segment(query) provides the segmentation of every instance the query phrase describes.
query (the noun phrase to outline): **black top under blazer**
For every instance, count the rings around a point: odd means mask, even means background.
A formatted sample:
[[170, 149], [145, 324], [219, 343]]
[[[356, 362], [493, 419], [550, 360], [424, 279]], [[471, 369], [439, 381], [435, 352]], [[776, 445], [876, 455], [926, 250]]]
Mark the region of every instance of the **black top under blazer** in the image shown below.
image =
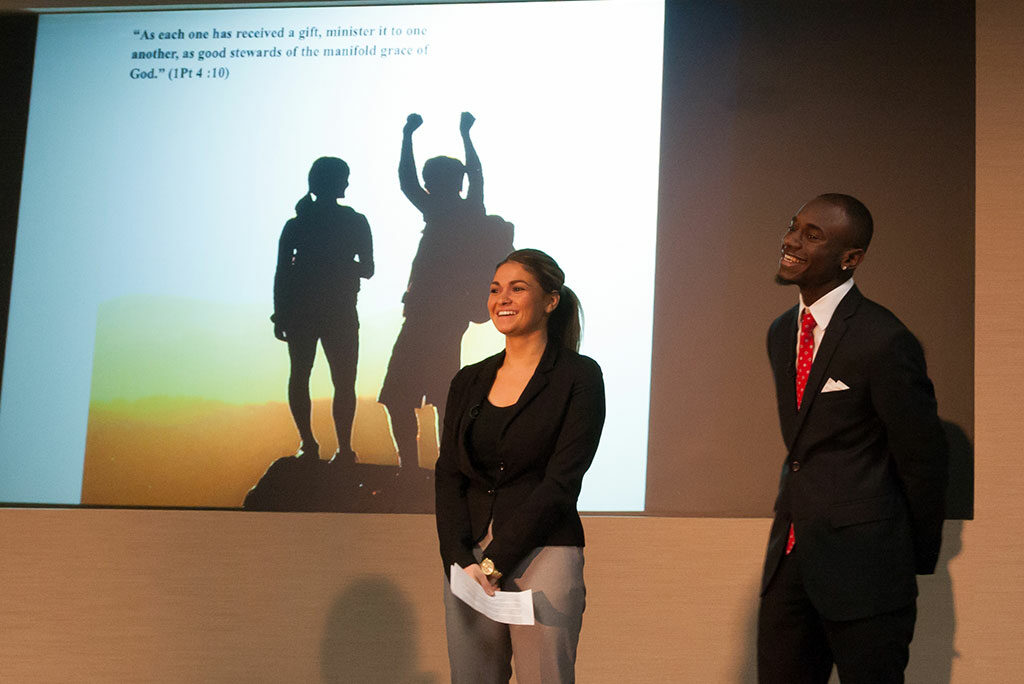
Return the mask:
[[483, 553], [506, 575], [533, 549], [540, 546], [584, 546], [584, 532], [576, 506], [584, 475], [594, 458], [605, 419], [605, 399], [602, 372], [596, 361], [550, 342], [533, 374], [500, 433], [498, 449], [498, 475], [493, 479], [473, 466], [467, 446], [469, 429], [490, 391], [505, 352], [459, 370], [450, 386], [435, 476], [435, 513], [442, 560], [446, 573], [454, 562], [463, 568], [476, 562], [473, 551], [492, 523], [493, 539]]
[[[920, 343], [890, 311], [864, 297], [855, 286], [840, 302], [824, 334], [809, 376], [800, 409], [796, 409], [795, 368], [798, 308], [794, 306], [771, 324], [766, 343], [775, 379], [782, 435], [788, 451], [783, 465], [762, 580], [764, 594], [783, 555], [790, 523], [794, 525], [796, 542], [794, 557], [808, 596], [821, 615], [830, 620], [853, 620], [895, 610], [910, 604], [917, 595], [916, 574], [932, 574], [939, 555], [947, 478], [948, 448]], [[845, 384], [849, 389], [824, 393], [820, 391], [830, 378]]]

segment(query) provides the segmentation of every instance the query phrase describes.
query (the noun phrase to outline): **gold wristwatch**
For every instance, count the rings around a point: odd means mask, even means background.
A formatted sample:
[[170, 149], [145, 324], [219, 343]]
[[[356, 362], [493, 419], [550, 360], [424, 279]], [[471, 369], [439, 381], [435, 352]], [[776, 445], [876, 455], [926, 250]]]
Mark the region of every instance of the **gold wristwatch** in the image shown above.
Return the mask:
[[485, 576], [486, 576], [490, 579], [498, 580], [502, 577], [502, 573], [497, 570], [492, 560], [488, 558], [484, 558], [479, 564]]

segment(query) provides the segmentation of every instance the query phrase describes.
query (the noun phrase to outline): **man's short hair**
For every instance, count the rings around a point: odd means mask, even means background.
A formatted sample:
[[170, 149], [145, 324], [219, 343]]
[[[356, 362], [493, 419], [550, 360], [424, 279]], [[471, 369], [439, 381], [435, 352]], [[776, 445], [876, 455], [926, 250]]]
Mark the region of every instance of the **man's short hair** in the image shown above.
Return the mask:
[[852, 230], [851, 247], [867, 250], [873, 234], [873, 219], [870, 212], [864, 204], [852, 196], [839, 193], [827, 193], [819, 196], [819, 198], [843, 209], [847, 216]]

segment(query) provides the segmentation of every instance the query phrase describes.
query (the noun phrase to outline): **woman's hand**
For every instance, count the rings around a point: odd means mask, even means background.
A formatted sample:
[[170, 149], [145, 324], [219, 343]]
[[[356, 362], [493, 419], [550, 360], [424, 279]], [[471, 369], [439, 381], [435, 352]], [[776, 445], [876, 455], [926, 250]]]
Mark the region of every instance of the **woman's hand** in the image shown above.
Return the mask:
[[485, 590], [488, 596], [493, 596], [498, 589], [496, 580], [493, 581], [485, 575], [478, 564], [472, 564], [462, 569]]

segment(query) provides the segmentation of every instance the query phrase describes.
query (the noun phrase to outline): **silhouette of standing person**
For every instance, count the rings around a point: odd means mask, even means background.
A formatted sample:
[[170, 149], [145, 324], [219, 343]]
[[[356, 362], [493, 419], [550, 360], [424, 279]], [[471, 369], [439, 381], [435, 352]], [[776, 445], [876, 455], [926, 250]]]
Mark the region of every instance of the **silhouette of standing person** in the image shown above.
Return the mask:
[[[404, 322], [395, 343], [378, 400], [388, 408], [402, 468], [418, 468], [416, 409], [428, 401], [437, 407], [440, 421], [450, 379], [461, 367], [461, 339], [471, 321], [481, 323], [489, 319], [485, 299], [480, 294], [491, 278], [493, 265], [512, 250], [514, 227], [502, 218], [485, 215], [482, 166], [469, 134], [475, 119], [469, 112], [462, 112], [460, 124], [466, 163], [444, 155], [429, 159], [423, 166], [423, 187], [417, 177], [411, 135], [424, 122], [420, 114], [410, 114], [404, 127], [399, 168], [400, 190], [423, 215], [425, 224], [403, 299]], [[465, 198], [461, 196], [463, 181], [468, 176], [468, 186]]]
[[290, 361], [288, 392], [289, 406], [301, 440], [297, 456], [319, 459], [319, 445], [312, 431], [309, 383], [318, 340], [322, 346], [329, 365], [334, 391], [332, 413], [339, 447], [331, 463], [353, 464], [355, 455], [350, 446], [352, 425], [356, 406], [355, 384], [358, 355], [358, 318], [356, 306], [361, 278], [372, 278], [374, 267], [371, 232], [366, 218], [349, 207], [337, 204], [348, 188], [349, 166], [337, 157], [321, 157], [313, 163], [308, 176], [309, 192], [295, 205], [296, 216], [285, 223], [280, 239], [274, 285], [274, 335], [287, 343]]

